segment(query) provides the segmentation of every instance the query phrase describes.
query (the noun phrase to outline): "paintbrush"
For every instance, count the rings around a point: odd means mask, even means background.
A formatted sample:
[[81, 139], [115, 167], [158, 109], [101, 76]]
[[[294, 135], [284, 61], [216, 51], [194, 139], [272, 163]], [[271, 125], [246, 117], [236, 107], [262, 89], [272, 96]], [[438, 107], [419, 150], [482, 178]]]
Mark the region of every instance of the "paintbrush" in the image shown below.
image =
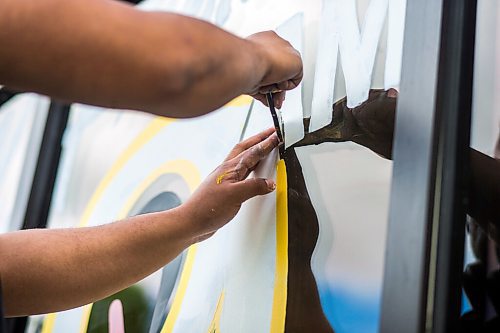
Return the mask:
[[266, 97], [269, 107], [273, 121], [274, 125], [280, 144], [279, 148], [280, 156], [281, 157], [284, 152], [284, 138], [282, 134], [278, 116], [277, 115], [274, 105], [274, 101], [273, 96], [271, 92], [270, 92], [266, 94]]

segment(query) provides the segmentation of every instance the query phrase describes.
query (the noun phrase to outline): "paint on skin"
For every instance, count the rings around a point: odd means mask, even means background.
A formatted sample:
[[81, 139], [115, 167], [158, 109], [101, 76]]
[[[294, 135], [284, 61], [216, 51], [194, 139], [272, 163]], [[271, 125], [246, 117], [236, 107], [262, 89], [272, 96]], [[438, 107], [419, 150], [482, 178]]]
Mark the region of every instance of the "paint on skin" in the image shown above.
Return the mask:
[[219, 175], [216, 179], [216, 184], [220, 185], [225, 177], [227, 176], [228, 172], [224, 172], [223, 174]]

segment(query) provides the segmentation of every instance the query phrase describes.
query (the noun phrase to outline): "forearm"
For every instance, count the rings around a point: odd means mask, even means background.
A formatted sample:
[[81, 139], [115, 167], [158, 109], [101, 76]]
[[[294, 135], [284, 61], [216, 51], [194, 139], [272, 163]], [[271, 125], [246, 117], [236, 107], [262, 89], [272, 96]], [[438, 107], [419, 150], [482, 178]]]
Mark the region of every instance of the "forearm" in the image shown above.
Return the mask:
[[496, 240], [500, 245], [500, 161], [496, 160], [473, 149], [470, 149], [470, 157], [471, 175], [469, 193], [469, 201], [468, 214], [475, 218], [479, 224], [483, 227], [490, 237]]
[[254, 88], [265, 75], [267, 70], [260, 49], [253, 43], [230, 34], [208, 23], [175, 14], [143, 12], [123, 3], [107, 0], [58, 0], [30, 1], [4, 0], [0, 6], [0, 45], [0, 83], [25, 91], [33, 91], [71, 102], [80, 102], [114, 108], [136, 109], [173, 117], [189, 117], [206, 113], [221, 106], [233, 98]]
[[39, 230], [30, 230], [0, 235], [0, 251], [1, 255], [0, 268], [5, 309], [8, 316], [13, 316], [58, 311], [93, 302], [120, 290], [136, 282], [160, 268], [173, 259], [184, 249], [190, 245], [194, 237], [189, 227], [188, 219], [181, 207], [164, 212], [137, 216], [124, 221], [96, 227], [71, 229]]

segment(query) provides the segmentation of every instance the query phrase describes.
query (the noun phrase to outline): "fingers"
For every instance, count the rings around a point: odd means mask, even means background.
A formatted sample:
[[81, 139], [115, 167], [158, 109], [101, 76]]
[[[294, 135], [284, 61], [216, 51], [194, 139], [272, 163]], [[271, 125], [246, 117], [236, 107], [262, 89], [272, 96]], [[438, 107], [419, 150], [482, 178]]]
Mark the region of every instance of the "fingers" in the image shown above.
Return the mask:
[[269, 93], [273, 93], [273, 94], [280, 91], [279, 87], [278, 89], [278, 84], [271, 84], [269, 85], [261, 86], [258, 91], [259, 93], [264, 95]]
[[261, 102], [266, 106], [269, 107], [269, 105], [265, 94], [262, 94], [258, 93], [253, 95], [252, 96], [252, 97]]
[[247, 178], [249, 174], [253, 171], [260, 161], [267, 157], [270, 152], [279, 145], [279, 140], [276, 134], [274, 133], [262, 141], [258, 142], [249, 148], [244, 150], [249, 144], [259, 139], [258, 135], [248, 139], [236, 146], [233, 150], [230, 155], [231, 156], [241, 149], [243, 149], [241, 153], [234, 157], [226, 159], [222, 167], [218, 169], [215, 180], [216, 184], [220, 184], [228, 182], [231, 183], [235, 183], [243, 180]]
[[397, 98], [399, 93], [396, 89], [392, 88], [391, 87], [388, 91], [387, 89], [387, 96], [391, 98]]
[[274, 94], [273, 93], [275, 107], [279, 109], [281, 109], [284, 101], [285, 99], [286, 91], [285, 90], [278, 92]]
[[244, 151], [234, 158], [232, 162], [235, 164], [234, 171], [238, 178], [235, 180], [239, 181], [245, 179], [251, 171], [253, 171], [259, 162], [265, 158], [272, 150], [278, 146], [279, 140], [275, 133], [263, 141], [258, 143], [250, 148]]
[[255, 145], [265, 140], [270, 137], [270, 135], [274, 133], [276, 129], [272, 128], [268, 129], [251, 137], [237, 144], [231, 151], [225, 160], [226, 161], [230, 160], [241, 154], [243, 152]]
[[[268, 107], [268, 103], [262, 95], [269, 93], [276, 93], [296, 88], [300, 83], [303, 77], [303, 65], [301, 55], [290, 43], [282, 38], [272, 31], [265, 31], [249, 36], [247, 39], [253, 43], [262, 54], [262, 57], [268, 65], [268, 70], [254, 89], [249, 93]], [[275, 98], [275, 107], [281, 108], [284, 98], [284, 94], [279, 93]]]
[[269, 193], [275, 190], [276, 186], [273, 180], [268, 179], [256, 178], [251, 178], [235, 183], [229, 185], [233, 188], [233, 192], [239, 202], [243, 203], [245, 201], [256, 196], [260, 195], [264, 195]]
[[[283, 103], [285, 99], [286, 91], [282, 90], [284, 91], [278, 91], [273, 93], [274, 106], [279, 109], [281, 109], [283, 105]], [[269, 105], [266, 97], [266, 93], [258, 93], [253, 95], [252, 96], [252, 97], [261, 102], [266, 106], [269, 107]], [[266, 90], [262, 90], [260, 91], [264, 91]], [[271, 91], [275, 91], [277, 90], [273, 90]]]

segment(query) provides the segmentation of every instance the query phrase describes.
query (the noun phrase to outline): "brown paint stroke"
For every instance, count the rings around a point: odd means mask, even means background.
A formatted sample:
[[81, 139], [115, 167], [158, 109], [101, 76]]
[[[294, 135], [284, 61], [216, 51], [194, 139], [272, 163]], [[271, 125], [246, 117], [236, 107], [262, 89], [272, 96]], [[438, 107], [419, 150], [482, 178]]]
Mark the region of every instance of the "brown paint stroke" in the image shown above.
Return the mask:
[[290, 333], [313, 333], [334, 332], [323, 312], [315, 279], [310, 264], [312, 255], [317, 242], [319, 231], [318, 219], [307, 190], [300, 163], [294, 149], [290, 148], [285, 151], [283, 155], [287, 169], [288, 201], [288, 281], [285, 332]]
[[[310, 264], [312, 255], [317, 242], [319, 231], [318, 219], [307, 190], [300, 163], [293, 148], [288, 148], [283, 155], [287, 170], [288, 198], [288, 235], [289, 239], [288, 254], [288, 289], [285, 328], [286, 333], [321, 333], [334, 331], [324, 313], [321, 304], [316, 282]], [[325, 142], [334, 142], [353, 141], [366, 146], [375, 152], [389, 158], [392, 149], [393, 127], [395, 117], [396, 91], [371, 90], [367, 101], [355, 109], [348, 109], [346, 97], [334, 104], [332, 108], [332, 122], [318, 131], [306, 134], [305, 138], [293, 146], [295, 147], [319, 144]], [[308, 128], [306, 118], [304, 128]]]
[[347, 98], [345, 97], [334, 104], [332, 108], [332, 121], [326, 126], [314, 132], [307, 132], [309, 125], [310, 119], [304, 119], [304, 124], [306, 131], [305, 137], [293, 146], [296, 147], [312, 145], [316, 145], [327, 142], [342, 142], [351, 141], [366, 147], [370, 149], [374, 152], [386, 158], [391, 159], [396, 111], [397, 95], [397, 91], [393, 89], [386, 90], [378, 89], [372, 89], [369, 93], [368, 99], [358, 107], [352, 108], [347, 108]]

